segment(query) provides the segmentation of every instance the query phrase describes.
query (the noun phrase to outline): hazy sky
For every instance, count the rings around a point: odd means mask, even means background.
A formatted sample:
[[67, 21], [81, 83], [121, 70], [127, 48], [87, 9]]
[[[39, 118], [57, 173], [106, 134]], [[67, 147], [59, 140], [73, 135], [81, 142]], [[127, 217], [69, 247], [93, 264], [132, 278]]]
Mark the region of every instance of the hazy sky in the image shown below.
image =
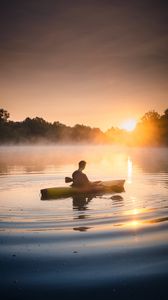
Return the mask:
[[63, 123], [70, 125], [81, 123], [106, 129], [111, 127], [120, 125], [125, 119], [141, 117], [147, 111], [153, 109], [161, 113], [168, 107], [168, 86], [167, 82], [168, 68], [168, 29], [167, 25], [168, 15], [168, 2], [160, 0], [61, 0], [1, 0], [0, 17], [0, 106], [10, 112], [12, 120], [22, 120], [28, 116], [33, 117], [38, 116], [50, 121], [58, 120]]

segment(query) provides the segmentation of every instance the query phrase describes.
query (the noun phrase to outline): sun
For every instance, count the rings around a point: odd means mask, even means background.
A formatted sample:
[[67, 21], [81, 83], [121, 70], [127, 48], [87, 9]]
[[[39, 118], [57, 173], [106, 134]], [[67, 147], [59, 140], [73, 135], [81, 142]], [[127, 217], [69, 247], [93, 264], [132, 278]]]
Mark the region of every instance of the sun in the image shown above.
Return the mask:
[[120, 127], [125, 130], [130, 131], [130, 132], [134, 130], [136, 126], [137, 122], [135, 119], [129, 119], [125, 121], [121, 124], [121, 126]]

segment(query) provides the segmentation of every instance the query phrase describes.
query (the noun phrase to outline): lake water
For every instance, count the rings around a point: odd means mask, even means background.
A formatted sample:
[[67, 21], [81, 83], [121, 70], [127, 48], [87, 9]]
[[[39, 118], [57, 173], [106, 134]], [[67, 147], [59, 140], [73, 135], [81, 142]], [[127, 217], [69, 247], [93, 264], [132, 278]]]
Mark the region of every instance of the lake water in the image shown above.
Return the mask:
[[[109, 146], [84, 146], [30, 146], [0, 147], [0, 262], [1, 292], [5, 299], [24, 299], [40, 297], [40, 298], [59, 299], [149, 299], [167, 299], [168, 263], [168, 149], [124, 148]], [[77, 167], [78, 161], [83, 159], [87, 161], [86, 173], [90, 180], [126, 179], [124, 192], [118, 195], [114, 194], [106, 194], [89, 199], [79, 198], [75, 200], [71, 198], [45, 201], [40, 199], [40, 189], [48, 187], [68, 185], [64, 182], [64, 176], [70, 176]]]

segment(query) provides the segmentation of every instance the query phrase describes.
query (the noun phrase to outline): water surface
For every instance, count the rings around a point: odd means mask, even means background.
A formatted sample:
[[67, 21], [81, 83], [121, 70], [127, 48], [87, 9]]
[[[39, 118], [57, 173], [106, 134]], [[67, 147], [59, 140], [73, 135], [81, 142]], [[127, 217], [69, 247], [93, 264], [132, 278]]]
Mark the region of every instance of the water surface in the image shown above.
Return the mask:
[[[97, 299], [116, 297], [116, 299], [123, 299], [132, 297], [136, 299], [147, 299], [150, 295], [154, 299], [166, 299], [166, 284], [168, 277], [168, 155], [168, 149], [122, 148], [107, 146], [81, 146], [40, 146], [0, 147], [0, 243], [0, 255], [2, 291], [6, 298], [19, 297], [36, 297], [36, 293], [44, 298], [48, 295], [75, 299], [76, 291], [80, 298], [92, 298], [96, 295]], [[64, 186], [64, 176], [70, 176], [77, 167], [77, 163], [82, 159], [87, 160], [87, 167], [85, 171], [90, 180], [126, 179], [125, 192], [120, 194], [106, 194], [89, 199], [82, 197], [43, 201], [40, 198], [40, 189], [55, 186]]]

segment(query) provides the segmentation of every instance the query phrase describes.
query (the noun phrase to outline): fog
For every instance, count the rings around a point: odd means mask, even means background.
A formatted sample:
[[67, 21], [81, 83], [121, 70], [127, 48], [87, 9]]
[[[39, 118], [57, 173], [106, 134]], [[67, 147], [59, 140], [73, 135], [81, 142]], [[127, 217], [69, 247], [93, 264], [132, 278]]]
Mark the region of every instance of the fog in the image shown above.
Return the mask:
[[168, 170], [168, 162], [167, 160], [168, 148], [134, 148], [104, 145], [105, 146], [91, 145], [44, 145], [26, 146], [21, 145], [19, 146], [0, 146], [0, 174], [19, 173], [29, 173], [38, 172], [42, 173], [47, 170], [51, 172], [63, 168], [68, 174], [78, 167], [78, 162], [84, 159], [87, 163], [86, 171], [95, 177], [95, 173], [104, 176], [126, 175], [128, 166], [128, 160], [132, 162], [134, 166], [149, 172], [163, 172]]

